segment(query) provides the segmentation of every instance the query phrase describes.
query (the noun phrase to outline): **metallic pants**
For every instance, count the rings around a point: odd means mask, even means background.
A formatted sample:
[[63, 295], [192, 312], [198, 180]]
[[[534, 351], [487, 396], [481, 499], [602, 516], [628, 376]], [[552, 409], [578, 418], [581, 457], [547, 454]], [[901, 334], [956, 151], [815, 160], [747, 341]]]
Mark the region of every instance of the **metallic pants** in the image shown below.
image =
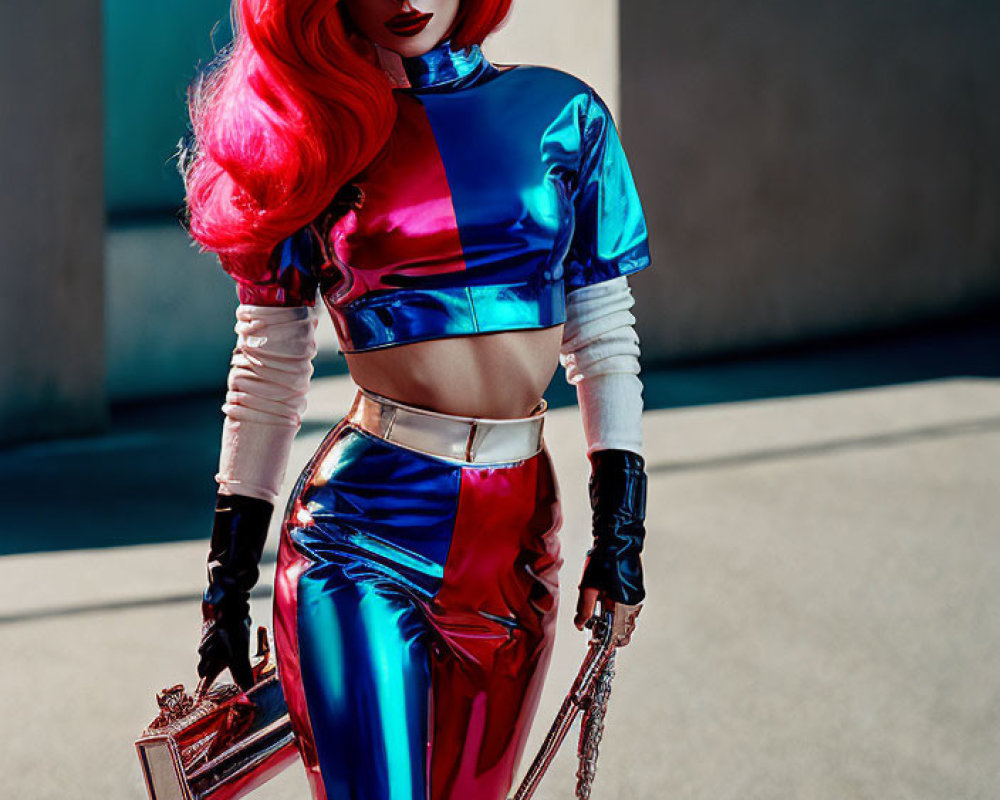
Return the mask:
[[460, 463], [408, 449], [353, 426], [344, 418], [328, 434], [304, 470], [289, 501], [281, 531], [275, 588], [274, 623], [279, 672], [298, 745], [315, 800], [503, 800], [512, 786], [551, 657], [559, 593], [560, 543], [557, 534], [561, 522], [559, 493], [547, 449], [513, 464]]

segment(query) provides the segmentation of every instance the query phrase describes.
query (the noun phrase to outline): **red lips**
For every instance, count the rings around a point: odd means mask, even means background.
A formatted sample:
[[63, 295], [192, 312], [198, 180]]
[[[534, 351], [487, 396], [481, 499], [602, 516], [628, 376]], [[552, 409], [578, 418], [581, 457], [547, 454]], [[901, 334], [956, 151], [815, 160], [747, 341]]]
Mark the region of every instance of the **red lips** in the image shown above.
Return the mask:
[[414, 11], [400, 13], [394, 16], [384, 23], [386, 28], [396, 36], [409, 37], [417, 35], [426, 27], [434, 13], [422, 13]]

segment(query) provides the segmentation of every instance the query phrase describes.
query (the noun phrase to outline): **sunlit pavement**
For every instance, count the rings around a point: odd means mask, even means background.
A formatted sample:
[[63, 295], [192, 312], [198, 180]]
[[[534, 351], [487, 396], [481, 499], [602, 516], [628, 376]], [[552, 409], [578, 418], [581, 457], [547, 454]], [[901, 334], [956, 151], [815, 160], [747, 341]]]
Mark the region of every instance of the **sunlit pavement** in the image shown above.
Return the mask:
[[[645, 566], [648, 597], [632, 644], [620, 651], [593, 797], [611, 800], [791, 798], [996, 798], [1000, 777], [1000, 380], [956, 377], [801, 396], [649, 410], [644, 421], [650, 484]], [[133, 739], [155, 713], [154, 691], [180, 681], [193, 682], [212, 491], [204, 460], [217, 444], [216, 416], [198, 428], [180, 409], [168, 428], [143, 432], [139, 424], [105, 442], [59, 443], [0, 452], [0, 475], [11, 476], [21, 463], [42, 483], [0, 517], [19, 554], [0, 558], [0, 632], [4, 660], [0, 688], [0, 797], [21, 799], [144, 798]], [[589, 538], [584, 441], [576, 407], [552, 410], [545, 435], [556, 465], [564, 504], [562, 598], [556, 652], [522, 769], [526, 768], [580, 664], [587, 636], [571, 626], [577, 576]], [[344, 377], [315, 378], [307, 420], [291, 458], [284, 496], [325, 431], [346, 408], [354, 389]], [[536, 796], [542, 800], [573, 797], [575, 734], [571, 734]], [[297, 764], [254, 794], [262, 800], [305, 800], [310, 794]], [[194, 473], [189, 479], [204, 510], [195, 510], [191, 496], [163, 497], [156, 474]], [[269, 624], [273, 551], [253, 603], [256, 622]], [[89, 483], [92, 502], [55, 487], [78, 479]], [[201, 455], [185, 464], [183, 443], [196, 427]], [[131, 540], [162, 542], [128, 547], [93, 547]], [[666, 373], [647, 377], [653, 390], [671, 379]], [[187, 524], [170, 537], [163, 528]]]

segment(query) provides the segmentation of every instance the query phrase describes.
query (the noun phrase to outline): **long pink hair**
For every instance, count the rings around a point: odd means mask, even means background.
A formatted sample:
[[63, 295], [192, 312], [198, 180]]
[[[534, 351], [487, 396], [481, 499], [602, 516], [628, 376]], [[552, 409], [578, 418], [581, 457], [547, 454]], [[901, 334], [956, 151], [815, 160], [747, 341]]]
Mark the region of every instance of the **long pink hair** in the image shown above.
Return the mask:
[[[233, 42], [191, 86], [188, 103], [195, 144], [193, 149], [182, 156], [181, 169], [185, 179], [188, 230], [203, 249], [218, 253], [226, 266], [260, 264], [280, 241], [321, 214], [339, 188], [371, 162], [388, 137], [395, 120], [396, 108], [389, 79], [376, 60], [372, 44], [351, 29], [336, 0], [232, 0]], [[507, 17], [512, 0], [463, 0], [452, 36], [454, 48], [480, 42]]]

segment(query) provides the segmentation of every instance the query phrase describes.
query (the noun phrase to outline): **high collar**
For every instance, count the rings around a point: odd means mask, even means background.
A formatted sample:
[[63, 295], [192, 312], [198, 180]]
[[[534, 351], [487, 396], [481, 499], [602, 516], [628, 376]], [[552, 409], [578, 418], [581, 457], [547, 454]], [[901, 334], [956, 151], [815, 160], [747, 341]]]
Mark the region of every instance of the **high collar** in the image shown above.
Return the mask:
[[403, 68], [412, 90], [446, 91], [472, 85], [497, 71], [496, 67], [487, 60], [478, 43], [461, 50], [452, 50], [450, 39], [446, 39], [424, 54], [402, 58]]

